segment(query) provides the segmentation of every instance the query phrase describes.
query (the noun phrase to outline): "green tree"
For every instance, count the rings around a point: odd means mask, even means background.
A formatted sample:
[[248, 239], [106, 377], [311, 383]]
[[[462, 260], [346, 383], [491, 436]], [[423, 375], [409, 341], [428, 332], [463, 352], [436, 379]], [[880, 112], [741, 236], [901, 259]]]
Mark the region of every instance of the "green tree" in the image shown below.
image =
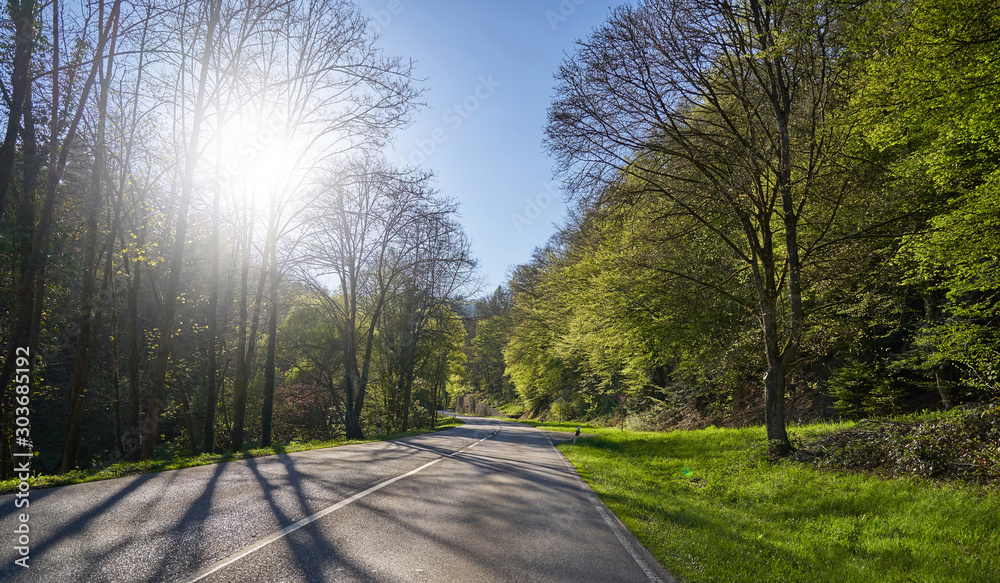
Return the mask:
[[492, 294], [475, 302], [469, 343], [466, 349], [468, 357], [466, 383], [475, 391], [496, 404], [504, 404], [514, 401], [517, 397], [515, 389], [506, 371], [503, 352], [510, 338], [512, 324], [510, 312], [513, 300], [509, 290], [499, 285]]
[[996, 309], [1000, 283], [1000, 82], [1000, 9], [995, 3], [982, 0], [920, 0], [905, 3], [879, 2], [866, 6], [868, 27], [862, 28], [855, 43], [865, 56], [865, 85], [854, 102], [866, 128], [869, 141], [891, 159], [895, 178], [887, 188], [904, 189], [935, 200], [938, 207], [922, 231], [906, 238], [901, 265], [909, 272], [909, 282], [922, 288], [927, 306], [925, 322], [917, 342], [924, 350], [945, 407], [952, 401], [946, 370], [955, 363], [965, 372], [961, 384], [976, 394], [1000, 395], [1000, 333], [1000, 310]]
[[[808, 302], [817, 268], [845, 243], [844, 217], [859, 225], [854, 173], [846, 171], [845, 149], [851, 142], [852, 127], [835, 122], [850, 80], [840, 37], [846, 20], [839, 4], [790, 1], [736, 2], [721, 0], [650, 0], [618, 9], [559, 69], [557, 94], [549, 113], [548, 141], [570, 190], [582, 199], [598, 200], [604, 197], [663, 198], [664, 220], [675, 220], [715, 239], [726, 248], [726, 257], [736, 261], [753, 301], [744, 307], [758, 322], [766, 367], [764, 389], [767, 437], [783, 451], [790, 450], [784, 411], [788, 377], [798, 359], [807, 317], [818, 308]], [[730, 280], [727, 272], [704, 278], [686, 269], [672, 275], [698, 284], [707, 293], [720, 291]]]

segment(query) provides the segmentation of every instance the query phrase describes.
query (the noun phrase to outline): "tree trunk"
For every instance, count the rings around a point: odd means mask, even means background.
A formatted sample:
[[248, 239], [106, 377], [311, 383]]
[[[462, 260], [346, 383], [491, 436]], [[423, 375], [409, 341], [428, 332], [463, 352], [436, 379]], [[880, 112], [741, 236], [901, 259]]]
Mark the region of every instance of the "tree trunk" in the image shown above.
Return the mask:
[[357, 366], [357, 357], [353, 344], [354, 334], [349, 334], [350, 338], [345, 337], [345, 384], [345, 434], [348, 439], [363, 439], [364, 435], [361, 423], [361, 411], [363, 403], [363, 391], [360, 386], [360, 377]]
[[141, 449], [139, 380], [140, 372], [139, 364], [140, 356], [140, 332], [138, 308], [138, 298], [141, 285], [141, 273], [140, 262], [133, 263], [133, 272], [128, 281], [128, 291], [126, 308], [128, 317], [127, 334], [129, 339], [128, 350], [128, 380], [127, 397], [129, 420], [129, 424], [124, 446], [125, 454], [131, 461], [138, 461]]
[[[31, 110], [32, 96], [28, 91], [24, 115], [24, 158], [23, 189], [16, 204], [17, 224], [22, 226], [17, 235], [18, 260], [19, 266], [18, 272], [22, 282], [26, 280], [25, 273], [32, 254], [32, 227], [35, 221], [34, 203], [41, 169], [41, 160], [38, 154], [34, 118]], [[7, 479], [13, 476], [13, 468], [11, 444], [6, 431], [0, 434], [0, 477]], [[12, 391], [0, 391], [0, 422], [6, 422], [8, 427], [12, 427], [13, 418], [8, 419], [8, 413], [12, 411], [13, 395]], [[12, 432], [9, 437], [13, 438]]]
[[[347, 439], [364, 439], [364, 433], [361, 421], [365, 394], [365, 386], [366, 376], [360, 373], [358, 365], [356, 324], [354, 319], [350, 318], [346, 322], [344, 333], [345, 398], [345, 431]], [[377, 320], [377, 316], [373, 321]]]
[[26, 101], [30, 99], [31, 83], [29, 75], [35, 33], [34, 26], [36, 15], [34, 9], [36, 3], [32, 0], [13, 0], [8, 3], [15, 31], [14, 44], [14, 51], [11, 76], [10, 102], [6, 132], [3, 143], [0, 147], [0, 217], [5, 210], [7, 194], [12, 177], [17, 137], [21, 130], [21, 122], [25, 109]]
[[764, 378], [765, 400], [765, 425], [768, 442], [776, 449], [779, 455], [784, 455], [790, 452], [791, 446], [786, 430], [784, 404], [787, 370], [780, 355], [776, 349], [777, 341], [774, 337], [764, 339], [767, 346], [767, 371]]
[[249, 274], [253, 218], [249, 210], [245, 208], [244, 213], [246, 224], [246, 237], [244, 242], [240, 289], [239, 322], [236, 369], [233, 391], [233, 421], [230, 433], [230, 451], [237, 451], [242, 448], [247, 387], [248, 383], [247, 342]]
[[[238, 451], [242, 449], [244, 440], [246, 407], [249, 382], [252, 376], [253, 366], [256, 354], [260, 318], [268, 272], [265, 260], [260, 273], [256, 290], [253, 314], [251, 319], [249, 336], [246, 341], [246, 349], [242, 372], [238, 370], [236, 380], [237, 386], [234, 386], [234, 405], [232, 438], [230, 447], [232, 451]], [[273, 241], [273, 225], [271, 225], [265, 243], [265, 250]], [[237, 402], [237, 393], [240, 397]]]
[[115, 305], [112, 312], [112, 334], [111, 339], [112, 361], [112, 380], [113, 386], [112, 409], [115, 444], [114, 455], [117, 460], [124, 460], [123, 437], [121, 422], [121, 389], [119, 348], [119, 312], [117, 308], [117, 293], [111, 298]]
[[415, 375], [416, 359], [416, 345], [417, 339], [416, 335], [412, 335], [405, 349], [405, 356], [402, 369], [402, 420], [401, 429], [404, 433], [409, 430], [410, 415], [412, 408], [412, 389]]
[[[764, 378], [765, 416], [765, 425], [768, 442], [775, 448], [778, 454], [783, 456], [791, 451], [791, 445], [786, 432], [784, 402], [786, 385], [787, 363], [784, 352], [782, 329], [777, 310], [779, 293], [777, 288], [774, 257], [771, 233], [766, 230], [760, 234], [760, 242], [753, 250], [756, 261], [753, 271], [754, 284], [758, 300], [759, 314], [764, 343], [767, 368]], [[748, 240], [752, 242], [757, 238], [748, 236]]]
[[431, 407], [431, 423], [430, 427], [432, 430], [436, 429], [437, 415], [437, 411], [439, 407], [439, 395], [445, 387], [447, 379], [447, 371], [448, 353], [446, 352], [443, 356], [439, 358], [435, 379], [434, 387], [432, 392]]
[[264, 391], [261, 418], [262, 442], [263, 447], [270, 447], [272, 439], [272, 423], [275, 386], [275, 361], [278, 307], [278, 299], [279, 287], [276, 248], [276, 240], [273, 240], [270, 250], [270, 262], [271, 266], [270, 283], [270, 311], [268, 321], [268, 341], [265, 366]]
[[215, 422], [217, 398], [216, 376], [217, 358], [218, 315], [220, 264], [219, 252], [220, 222], [220, 187], [216, 184], [213, 195], [211, 248], [210, 253], [211, 268], [209, 285], [208, 330], [206, 372], [206, 384], [203, 435], [203, 452], [213, 452], [215, 445]]
[[[947, 371], [947, 365], [943, 364], [937, 364], [932, 367], [935, 380], [935, 386], [937, 390], [945, 411], [953, 407], [950, 390], [951, 384]], [[938, 324], [942, 319], [942, 314], [939, 301], [934, 291], [926, 288], [923, 292], [923, 296], [925, 312], [925, 321], [932, 325]]]
[[[98, 120], [86, 228], [86, 239], [79, 331], [75, 356], [69, 407], [69, 421], [66, 432], [61, 472], [66, 473], [75, 467], [82, 423], [83, 402], [90, 373], [92, 340], [94, 340], [91, 327], [95, 309], [96, 284], [98, 267], [100, 260], [97, 252], [98, 222], [101, 206], [101, 198], [105, 160], [105, 137], [108, 95], [113, 67], [113, 58], [116, 41], [117, 26], [112, 26], [111, 30], [110, 49], [107, 61], [107, 70], [100, 77], [101, 88], [98, 103]], [[103, 1], [99, 7], [100, 15], [99, 22], [103, 22]], [[103, 68], [103, 57], [98, 62], [99, 70]]]
[[220, 1], [212, 2], [202, 56], [199, 82], [192, 124], [192, 132], [186, 158], [174, 245], [169, 277], [164, 299], [164, 311], [157, 354], [152, 375], [150, 397], [141, 455], [142, 459], [152, 459], [158, 438], [158, 422], [163, 403], [164, 389], [178, 295], [187, 227], [187, 215], [194, 184], [194, 170], [200, 153], [199, 146], [201, 127], [205, 111], [205, 95], [207, 91], [207, 77], [214, 41], [215, 28], [219, 19]]
[[[138, 299], [141, 288], [140, 261], [134, 263], [134, 275], [129, 273], [130, 260], [127, 256], [123, 262], [123, 270], [128, 277], [126, 307], [127, 314], [128, 358], [128, 382], [127, 395], [128, 417], [128, 430], [120, 437], [123, 456], [131, 461], [138, 461], [141, 447], [139, 381], [139, 340]], [[144, 67], [146, 40], [152, 7], [148, 6], [141, 37], [139, 60], [137, 71], [137, 77], [133, 92], [133, 106], [125, 157], [119, 181], [119, 194], [123, 208], [125, 193], [128, 187], [129, 165], [135, 141], [138, 114], [139, 94]], [[137, 225], [145, 225], [145, 220], [142, 214], [142, 202], [141, 198], [135, 202], [134, 207], [140, 215], [136, 221]], [[141, 249], [145, 244], [145, 229], [142, 228], [136, 238], [136, 244]], [[123, 229], [119, 232], [122, 237], [121, 249], [128, 249], [128, 244]]]
[[189, 443], [188, 449], [191, 456], [197, 455], [197, 442], [194, 430], [194, 425], [191, 411], [190, 402], [188, 398], [187, 391], [184, 389], [183, 382], [178, 382], [178, 387], [181, 398], [182, 408], [185, 420], [185, 429], [187, 430]]
[[60, 112], [59, 75], [59, 0], [52, 0], [53, 16], [52, 45], [53, 61], [49, 153], [49, 162], [45, 186], [45, 194], [37, 224], [32, 235], [31, 255], [28, 259], [18, 291], [19, 316], [13, 332], [4, 365], [0, 374], [0, 386], [8, 386], [13, 374], [17, 351], [25, 348], [34, 357], [37, 353], [45, 290], [45, 267], [47, 262], [51, 229], [55, 207], [55, 200], [63, 172], [98, 69], [98, 62], [103, 52], [111, 24], [117, 17], [120, 0], [116, 0], [107, 24], [102, 30], [95, 52], [95, 59], [81, 91], [76, 112], [60, 148], [58, 137], [63, 126]]

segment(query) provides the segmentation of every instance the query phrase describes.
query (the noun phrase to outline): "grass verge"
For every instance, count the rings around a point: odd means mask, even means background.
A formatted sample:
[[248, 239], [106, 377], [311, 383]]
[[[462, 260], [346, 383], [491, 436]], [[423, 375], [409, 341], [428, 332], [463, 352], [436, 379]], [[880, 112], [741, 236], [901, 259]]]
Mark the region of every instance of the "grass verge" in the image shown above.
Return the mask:
[[[950, 482], [940, 483], [913, 477], [893, 478], [819, 468], [799, 463], [769, 461], [763, 428], [705, 430], [643, 433], [587, 426], [583, 431], [598, 434], [574, 445], [567, 441], [558, 446], [600, 497], [638, 537], [667, 570], [687, 582], [789, 581], [804, 582], [909, 582], [1000, 581], [1000, 492], [995, 488]], [[792, 433], [806, 442], [845, 428], [841, 425], [813, 425], [794, 428]], [[576, 423], [540, 424], [548, 430], [575, 430]]]
[[[295, 442], [263, 448], [248, 448], [239, 452], [221, 453], [209, 453], [188, 457], [175, 457], [171, 459], [158, 459], [135, 462], [122, 462], [101, 468], [72, 471], [66, 474], [31, 476], [28, 481], [32, 490], [37, 489], [110, 479], [226, 462], [236, 460], [355, 444], [389, 440], [428, 433], [462, 425], [462, 421], [454, 417], [439, 417], [438, 427], [434, 430], [426, 429], [416, 430], [361, 440], [348, 440], [344, 439], [303, 442]], [[0, 480], [0, 494], [16, 493], [20, 479]]]

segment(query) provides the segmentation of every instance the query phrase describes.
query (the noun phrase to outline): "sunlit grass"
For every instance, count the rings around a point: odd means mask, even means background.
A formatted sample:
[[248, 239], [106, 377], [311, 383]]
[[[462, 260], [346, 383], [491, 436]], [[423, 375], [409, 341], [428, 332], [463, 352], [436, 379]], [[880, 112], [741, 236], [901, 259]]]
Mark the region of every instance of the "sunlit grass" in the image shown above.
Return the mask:
[[[687, 582], [789, 581], [804, 582], [907, 582], [1000, 581], [1000, 493], [995, 489], [906, 478], [888, 480], [863, 474], [820, 470], [804, 464], [768, 461], [763, 428], [638, 433], [587, 426], [582, 431], [599, 434], [573, 445], [569, 441], [558, 445], [602, 499], [640, 539], [667, 570]], [[841, 425], [812, 425], [793, 429], [793, 435], [808, 439], [836, 429]], [[576, 423], [542, 424], [548, 430], [575, 430]]]
[[520, 417], [525, 411], [525, 407], [518, 401], [516, 400], [500, 406], [499, 409], [501, 412], [509, 417]]
[[[33, 476], [28, 480], [32, 489], [69, 485], [199, 466], [251, 458], [355, 444], [376, 442], [424, 434], [462, 425], [462, 421], [453, 417], [439, 417], [436, 430], [423, 429], [359, 440], [338, 439], [303, 442], [294, 441], [288, 444], [281, 444], [268, 447], [249, 447], [240, 452], [220, 453], [207, 453], [195, 456], [148, 460], [136, 462], [122, 462], [101, 468], [72, 471], [66, 474]], [[10, 480], [0, 480], [0, 495], [17, 491], [20, 480], [15, 478]]]

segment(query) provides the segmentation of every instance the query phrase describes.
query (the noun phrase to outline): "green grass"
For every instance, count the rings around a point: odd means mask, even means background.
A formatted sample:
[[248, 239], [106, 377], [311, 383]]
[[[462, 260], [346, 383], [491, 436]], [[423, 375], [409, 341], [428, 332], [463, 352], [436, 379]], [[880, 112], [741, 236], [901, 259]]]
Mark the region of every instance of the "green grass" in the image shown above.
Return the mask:
[[509, 417], [512, 416], [518, 417], [522, 415], [525, 411], [525, 407], [518, 401], [514, 401], [509, 403], [502, 405], [498, 408], [500, 411]]
[[[283, 445], [274, 445], [270, 447], [250, 447], [239, 452], [223, 453], [208, 453], [190, 457], [175, 457], [171, 459], [158, 459], [135, 462], [122, 462], [101, 468], [72, 471], [66, 474], [32, 476], [28, 481], [32, 489], [60, 486], [152, 473], [251, 458], [354, 444], [383, 441], [433, 432], [429, 429], [422, 429], [361, 440], [349, 440], [343, 439], [303, 442], [293, 442]], [[20, 480], [15, 478], [10, 480], [0, 480], [0, 495], [17, 491]], [[463, 422], [453, 417], [439, 417], [436, 431], [464, 424]]]
[[[573, 445], [569, 441], [558, 445], [596, 492], [671, 573], [688, 582], [788, 581], [803, 582], [910, 582], [1000, 581], [1000, 493], [994, 488], [935, 482], [913, 478], [883, 479], [871, 475], [818, 469], [804, 464], [768, 460], [763, 428], [638, 433], [586, 426], [583, 432], [599, 434]], [[795, 428], [792, 433], [807, 440], [845, 426], [815, 425]], [[543, 429], [575, 431], [576, 423], [540, 424]]]

